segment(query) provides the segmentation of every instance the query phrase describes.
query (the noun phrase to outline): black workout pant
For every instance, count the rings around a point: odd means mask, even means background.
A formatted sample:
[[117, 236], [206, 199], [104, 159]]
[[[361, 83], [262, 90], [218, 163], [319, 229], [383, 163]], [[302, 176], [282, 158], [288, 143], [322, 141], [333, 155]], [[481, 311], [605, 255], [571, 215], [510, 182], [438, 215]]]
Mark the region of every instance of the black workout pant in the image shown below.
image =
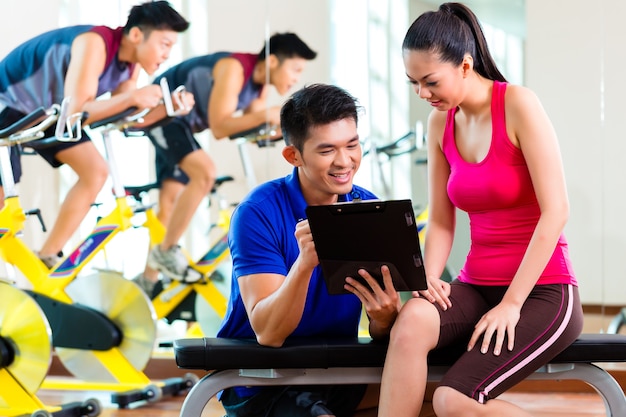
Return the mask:
[[[515, 343], [513, 351], [508, 351], [506, 337], [499, 357], [493, 354], [493, 340], [488, 352], [484, 354], [480, 352], [482, 337], [471, 351], [464, 353], [448, 371], [439, 385], [451, 387], [482, 403], [501, 394], [523, 380], [549, 361], [576, 340], [582, 330], [583, 316], [577, 286], [562, 284], [535, 286], [522, 308], [520, 318], [515, 330]], [[451, 286], [451, 297], [452, 307], [444, 311], [437, 305], [441, 319], [441, 331], [438, 347], [468, 343], [475, 325], [484, 314], [500, 302], [508, 287], [498, 286], [494, 287], [469, 285], [454, 280]]]

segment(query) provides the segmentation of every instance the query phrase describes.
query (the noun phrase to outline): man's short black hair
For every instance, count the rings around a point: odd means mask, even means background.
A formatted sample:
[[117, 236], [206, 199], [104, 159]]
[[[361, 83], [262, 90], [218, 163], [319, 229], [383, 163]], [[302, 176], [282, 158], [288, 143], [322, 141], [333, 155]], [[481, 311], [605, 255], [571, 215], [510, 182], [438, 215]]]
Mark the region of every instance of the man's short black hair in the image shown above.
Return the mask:
[[[275, 55], [281, 62], [285, 59], [299, 57], [308, 60], [312, 60], [318, 55], [311, 48], [294, 33], [276, 33], [269, 38], [269, 55]], [[266, 57], [266, 49], [268, 44], [266, 43], [258, 56], [259, 60], [264, 60]]]
[[333, 85], [323, 84], [312, 84], [301, 89], [294, 93], [282, 107], [280, 117], [282, 134], [287, 145], [292, 145], [301, 152], [303, 151], [304, 143], [308, 137], [312, 127], [329, 124], [336, 121], [351, 119], [358, 123], [358, 113], [360, 109], [357, 99], [341, 88]]
[[149, 33], [153, 30], [171, 30], [177, 32], [183, 32], [189, 28], [189, 22], [176, 11], [172, 7], [168, 1], [161, 0], [146, 2], [132, 7], [130, 11], [126, 25], [124, 27], [124, 33], [128, 34], [132, 27], [138, 27], [144, 32]]

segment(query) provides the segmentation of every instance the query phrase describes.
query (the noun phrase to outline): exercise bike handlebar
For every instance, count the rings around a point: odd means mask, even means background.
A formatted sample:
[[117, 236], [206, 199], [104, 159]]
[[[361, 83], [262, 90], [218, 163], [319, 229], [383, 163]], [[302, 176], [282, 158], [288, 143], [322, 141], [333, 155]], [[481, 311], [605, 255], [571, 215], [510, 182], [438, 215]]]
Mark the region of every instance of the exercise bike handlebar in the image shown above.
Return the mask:
[[390, 156], [394, 156], [412, 152], [417, 149], [416, 144], [415, 146], [414, 141], [409, 148], [402, 147], [404, 143], [409, 140], [413, 140], [415, 137], [415, 132], [411, 131], [389, 144], [383, 145], [376, 148], [377, 153], [384, 153]]
[[[165, 108], [167, 116], [147, 126], [138, 127], [137, 124], [143, 123], [143, 118], [155, 108], [145, 108], [140, 111], [134, 106], [123, 111], [100, 120], [91, 123], [89, 128], [94, 129], [103, 127], [107, 130], [111, 131], [116, 130], [123, 131], [126, 136], [143, 136], [144, 131], [149, 130], [157, 126], [167, 123], [174, 117], [187, 113], [191, 108], [186, 102], [184, 98], [186, 91], [184, 85], [178, 86], [172, 93], [169, 89], [167, 79], [162, 78], [160, 84], [163, 97], [161, 101]], [[171, 97], [173, 97], [177, 108], [175, 108]]]
[[[379, 146], [371, 144], [369, 148], [364, 151], [363, 155], [367, 155], [369, 153], [373, 150], [378, 154], [384, 154], [390, 158], [406, 154], [409, 154], [419, 149], [418, 148], [415, 142], [415, 131], [410, 131], [393, 142]], [[404, 146], [409, 141], [410, 146]]]
[[40, 139], [44, 136], [44, 132], [57, 121], [61, 107], [55, 104], [48, 108], [40, 107], [6, 128], [0, 130], [0, 146], [12, 146], [17, 144]]
[[0, 137], [7, 138], [11, 135], [17, 132], [38, 121], [46, 115], [46, 110], [44, 107], [40, 107], [24, 117], [11, 125], [7, 127], [0, 130]]
[[247, 142], [256, 143], [259, 147], [263, 147], [283, 139], [282, 135], [277, 135], [278, 131], [276, 126], [264, 123], [249, 129], [230, 135], [230, 139], [233, 140], [243, 139]]
[[112, 130], [123, 130], [137, 123], [141, 123], [144, 116], [152, 110], [151, 108], [146, 108], [140, 111], [138, 111], [137, 107], [130, 107], [124, 111], [94, 122], [89, 125], [91, 129], [99, 128], [105, 126]]

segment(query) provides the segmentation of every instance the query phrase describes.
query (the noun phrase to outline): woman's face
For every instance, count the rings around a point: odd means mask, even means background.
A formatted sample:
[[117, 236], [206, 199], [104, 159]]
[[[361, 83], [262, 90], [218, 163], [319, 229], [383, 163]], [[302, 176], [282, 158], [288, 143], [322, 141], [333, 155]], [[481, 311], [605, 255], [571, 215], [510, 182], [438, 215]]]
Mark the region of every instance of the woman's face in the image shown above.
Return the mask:
[[456, 66], [449, 62], [442, 62], [437, 54], [431, 52], [414, 50], [404, 50], [403, 56], [406, 73], [410, 83], [412, 84], [414, 90], [419, 97], [429, 102], [431, 106], [440, 111], [445, 111], [457, 107], [461, 102], [464, 96], [463, 91], [463, 65]]

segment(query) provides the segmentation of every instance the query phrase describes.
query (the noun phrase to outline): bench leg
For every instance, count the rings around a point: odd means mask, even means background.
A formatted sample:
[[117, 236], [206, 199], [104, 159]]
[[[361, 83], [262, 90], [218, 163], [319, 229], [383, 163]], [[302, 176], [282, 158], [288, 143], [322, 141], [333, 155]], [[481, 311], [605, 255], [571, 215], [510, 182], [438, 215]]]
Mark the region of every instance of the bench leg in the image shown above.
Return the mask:
[[[334, 384], [363, 384], [380, 383], [383, 368], [332, 368], [328, 369], [270, 369], [248, 370], [232, 370], [218, 371], [207, 375], [194, 385], [185, 399], [181, 411], [180, 417], [200, 417], [209, 400], [223, 389], [235, 386], [266, 386], [281, 385]], [[531, 380], [580, 380], [591, 386], [597, 391], [604, 401], [607, 417], [626, 417], [626, 396], [617, 381], [605, 370], [592, 364], [586, 363], [565, 363], [563, 364], [549, 364], [541, 368], [527, 378]], [[449, 367], [429, 367], [428, 381], [433, 382], [439, 381]]]
[[626, 326], [626, 307], [621, 309], [621, 310], [612, 320], [609, 325], [607, 329], [607, 333], [612, 334], [618, 334], [622, 327]]
[[[527, 380], [578, 380], [586, 383], [595, 389], [603, 400], [605, 407], [607, 417], [626, 417], [626, 397], [619, 383], [605, 370], [599, 367], [589, 363], [564, 363], [562, 364], [549, 364], [539, 369], [527, 378]], [[438, 382], [449, 368], [443, 367], [429, 367], [428, 382]]]
[[209, 400], [223, 389], [235, 386], [258, 386], [327, 384], [331, 382], [335, 384], [361, 384], [380, 383], [382, 368], [333, 368], [329, 369], [271, 369], [249, 370], [232, 370], [218, 371], [205, 376], [191, 388], [182, 405], [180, 417], [200, 417]]
[[626, 416], [626, 397], [619, 383], [605, 370], [595, 365], [588, 363], [566, 363], [564, 364], [549, 364], [541, 368], [528, 378], [530, 380], [579, 380], [586, 383], [595, 389], [604, 401], [607, 417], [617, 417]]

